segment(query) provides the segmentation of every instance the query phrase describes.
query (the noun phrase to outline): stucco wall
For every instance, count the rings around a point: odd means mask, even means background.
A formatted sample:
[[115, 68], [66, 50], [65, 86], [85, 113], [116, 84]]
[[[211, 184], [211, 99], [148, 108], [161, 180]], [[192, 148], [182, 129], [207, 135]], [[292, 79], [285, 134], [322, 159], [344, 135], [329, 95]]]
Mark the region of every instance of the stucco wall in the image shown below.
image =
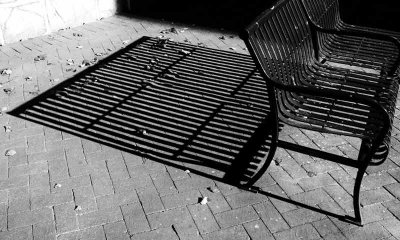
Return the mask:
[[13, 42], [49, 33], [58, 30], [62, 28], [78, 26], [84, 23], [94, 21], [103, 17], [107, 17], [115, 14], [117, 7], [117, 0], [0, 0], [0, 44]]

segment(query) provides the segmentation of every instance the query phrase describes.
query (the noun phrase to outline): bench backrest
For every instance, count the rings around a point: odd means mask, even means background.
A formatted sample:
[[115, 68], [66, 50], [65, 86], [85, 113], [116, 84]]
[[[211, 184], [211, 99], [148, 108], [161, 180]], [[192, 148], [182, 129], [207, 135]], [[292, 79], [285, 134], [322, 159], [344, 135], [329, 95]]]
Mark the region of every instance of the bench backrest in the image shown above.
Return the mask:
[[339, 8], [339, 4], [338, 0], [302, 0], [303, 3], [308, 15], [313, 22], [321, 27], [329, 29], [336, 29], [341, 22]]
[[246, 29], [245, 36], [242, 36], [253, 56], [256, 57], [256, 62], [263, 71], [266, 78], [273, 81], [269, 83], [286, 84], [296, 84], [294, 82], [298, 73], [299, 66], [303, 66], [314, 59], [314, 48], [312, 36], [306, 14], [301, 4], [301, 0], [281, 0], [272, 8], [267, 10], [263, 13]]

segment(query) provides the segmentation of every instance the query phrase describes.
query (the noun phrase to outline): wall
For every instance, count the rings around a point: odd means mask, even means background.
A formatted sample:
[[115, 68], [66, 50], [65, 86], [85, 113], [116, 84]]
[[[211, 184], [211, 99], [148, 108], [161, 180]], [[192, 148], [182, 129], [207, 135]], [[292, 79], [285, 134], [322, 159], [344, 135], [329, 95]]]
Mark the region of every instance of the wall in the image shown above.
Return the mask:
[[0, 0], [0, 45], [17, 41], [49, 33], [63, 28], [76, 26], [115, 14], [117, 10], [117, 0]]

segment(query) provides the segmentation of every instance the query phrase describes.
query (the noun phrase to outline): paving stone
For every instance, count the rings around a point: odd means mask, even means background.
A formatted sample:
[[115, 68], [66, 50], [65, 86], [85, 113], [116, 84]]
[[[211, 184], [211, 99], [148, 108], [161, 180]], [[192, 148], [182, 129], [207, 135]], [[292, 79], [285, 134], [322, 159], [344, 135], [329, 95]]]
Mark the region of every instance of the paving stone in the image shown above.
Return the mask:
[[44, 208], [42, 209], [22, 212], [8, 215], [8, 228], [11, 229], [27, 226], [35, 224], [42, 222], [52, 221], [53, 219], [53, 213], [52, 209], [48, 208]]
[[[164, 173], [152, 177], [153, 182], [157, 189], [157, 190], [161, 196], [163, 196], [171, 194], [176, 194], [177, 192], [175, 185], [170, 176], [168, 173]], [[182, 189], [178, 190], [183, 192], [184, 191], [189, 189]]]
[[66, 203], [54, 206], [54, 211], [56, 222], [56, 230], [58, 234], [78, 230], [78, 224], [75, 209], [75, 203], [73, 202], [68, 202], [70, 203]]
[[165, 207], [165, 209], [169, 209], [184, 206], [191, 204], [195, 204], [198, 203], [201, 196], [200, 192], [197, 190], [193, 190], [191, 191], [179, 193], [172, 195], [168, 195], [161, 198], [162, 201]]
[[206, 240], [228, 240], [232, 239], [241, 240], [245, 240], [249, 239], [249, 237], [246, 231], [243, 227], [244, 226], [238, 225], [240, 226], [236, 226], [229, 228], [228, 228], [213, 232], [203, 236], [203, 239]]
[[55, 224], [53, 221], [48, 221], [50, 222], [44, 222], [33, 225], [33, 233], [34, 239], [52, 240], [56, 239], [56, 235]]
[[264, 201], [268, 199], [264, 196], [260, 194], [255, 194], [251, 192], [243, 191], [245, 192], [235, 193], [237, 194], [232, 194], [226, 197], [226, 200], [233, 209], [242, 207], [255, 204]]
[[123, 218], [121, 211], [119, 208], [108, 208], [110, 209], [106, 209], [88, 213], [84, 214], [78, 216], [79, 228], [82, 229], [94, 226], [101, 225], [122, 220]]
[[149, 188], [142, 189], [138, 189], [138, 195], [141, 203], [146, 214], [152, 214], [150, 213], [158, 212], [164, 210], [164, 207], [160, 197], [157, 191], [154, 187], [147, 187]]
[[310, 239], [320, 239], [320, 237], [318, 233], [315, 229], [311, 224], [304, 224], [306, 225], [301, 225], [290, 229], [279, 232], [274, 234], [276, 240], [285, 240]]
[[200, 235], [200, 233], [197, 228], [195, 222], [194, 224], [193, 220], [190, 220], [190, 221], [173, 225], [173, 227], [177, 234], [180, 240], [202, 240], [202, 238]]
[[58, 235], [57, 240], [75, 240], [79, 239], [92, 240], [106, 240], [105, 234], [103, 228], [103, 226], [93, 226], [95, 227], [88, 228], [83, 230], [70, 232], [63, 234]]
[[94, 194], [96, 197], [113, 194], [114, 192], [111, 179], [108, 174], [91, 174], [90, 176], [92, 183], [93, 188], [94, 190]]
[[383, 172], [382, 173], [372, 174], [368, 175], [363, 177], [362, 186], [363, 184], [364, 189], [368, 190], [378, 188], [396, 182], [396, 180], [387, 173]]
[[227, 201], [220, 191], [217, 187], [209, 187], [211, 188], [203, 189], [201, 191], [202, 195], [208, 198], [208, 200], [209, 200], [207, 204], [210, 209], [214, 214], [226, 211], [231, 209]]
[[385, 189], [383, 188], [377, 188], [379, 189], [375, 189], [367, 191], [362, 191], [360, 194], [360, 202], [363, 206], [372, 205], [370, 204], [380, 203], [385, 201], [389, 201], [395, 198]]
[[320, 235], [324, 237], [328, 235], [335, 234], [339, 233], [340, 231], [335, 225], [329, 218], [325, 218], [325, 219], [320, 220], [312, 223], [313, 227], [317, 230]]
[[123, 239], [130, 240], [128, 232], [127, 234], [127, 229], [123, 220], [118, 222], [109, 223], [105, 225], [104, 224], [104, 229], [106, 236], [107, 239], [114, 239], [125, 240]]
[[312, 190], [294, 195], [290, 196], [291, 199], [298, 202], [303, 203], [310, 206], [316, 205], [322, 202], [332, 200], [332, 199], [323, 189], [319, 188], [319, 189]]
[[390, 237], [390, 233], [381, 225], [377, 223], [369, 223], [371, 224], [366, 224], [361, 228], [352, 228], [348, 231], [343, 232], [344, 235], [349, 239], [361, 239], [365, 240], [374, 239], [381, 239]]
[[396, 199], [394, 200], [382, 203], [382, 205], [386, 207], [392, 214], [398, 218], [400, 217], [400, 201]]
[[215, 214], [215, 217], [221, 228], [225, 228], [240, 224], [254, 220], [258, 219], [259, 218], [255, 210], [250, 206], [246, 207], [244, 207], [236, 209], [231, 210], [217, 214]]
[[273, 236], [261, 220], [257, 220], [243, 224], [247, 232], [252, 240], [274, 240], [274, 238]]
[[391, 193], [395, 198], [400, 199], [400, 183], [395, 183], [391, 184], [385, 185], [385, 189]]
[[189, 212], [190, 210], [191, 215], [194, 220], [199, 231], [202, 235], [212, 232], [219, 229], [218, 223], [216, 221], [212, 213], [209, 209], [207, 205], [195, 204], [197, 205], [192, 205], [188, 206]]
[[265, 224], [269, 230], [273, 233], [284, 230], [289, 229], [289, 226], [282, 216], [273, 205], [269, 202], [265, 202], [254, 205], [254, 208]]
[[288, 223], [291, 227], [297, 226], [316, 221], [323, 219], [326, 216], [322, 214], [315, 211], [303, 208], [300, 208], [295, 210], [283, 213], [282, 214], [284, 218]]
[[9, 178], [5, 180], [0, 180], [0, 190], [1, 190], [18, 187], [28, 186], [29, 182], [29, 176], [18, 176], [20, 177], [15, 177]]
[[270, 173], [272, 177], [279, 185], [284, 191], [287, 195], [293, 195], [304, 192], [303, 191], [302, 189], [298, 184], [300, 180], [296, 180], [292, 178], [284, 171], [277, 171], [275, 172]]
[[129, 234], [133, 235], [141, 232], [145, 232], [150, 230], [150, 227], [143, 209], [142, 208], [141, 203], [138, 202], [134, 203], [122, 206], [121, 207], [122, 212], [124, 220], [128, 230]]
[[288, 200], [290, 199], [280, 187], [276, 184], [277, 185], [273, 185], [262, 188], [269, 194], [266, 196], [270, 196], [269, 199], [278, 211], [282, 213], [296, 209], [297, 209], [297, 206], [292, 203], [291, 204]]
[[93, 188], [90, 186], [84, 186], [86, 187], [77, 188], [73, 189], [74, 198], [76, 207], [79, 207], [79, 210], [76, 211], [80, 214], [88, 212], [96, 211], [97, 209], [96, 203], [96, 199], [93, 192]]
[[126, 191], [108, 195], [100, 196], [96, 199], [97, 205], [100, 210], [105, 209], [112, 207], [116, 207], [124, 205], [131, 203], [139, 202], [139, 199], [137, 194], [134, 190], [132, 191]]
[[330, 175], [326, 174], [321, 174], [314, 177], [306, 178], [302, 179], [299, 181], [299, 185], [306, 191], [311, 190], [322, 187], [336, 184], [336, 182]]
[[175, 232], [171, 227], [166, 227], [168, 228], [161, 228], [148, 232], [141, 233], [137, 234], [131, 236], [131, 240], [161, 240], [165, 239], [172, 240], [179, 240], [179, 239]]
[[211, 187], [215, 186], [215, 184], [212, 180], [205, 178], [191, 175], [193, 177], [175, 181], [174, 183], [178, 191], [186, 191], [192, 189], [200, 189], [204, 188]]
[[389, 231], [389, 233], [395, 237], [396, 238], [400, 238], [400, 223], [398, 219], [394, 218], [390, 218], [385, 220], [380, 222], [380, 223], [385, 229]]
[[90, 186], [91, 184], [90, 178], [89, 175], [84, 175], [82, 176], [69, 178], [56, 181], [51, 181], [51, 191], [52, 193], [66, 191], [66, 190], [70, 190], [86, 186]]
[[29, 194], [28, 196], [20, 198], [15, 198], [17, 199], [10, 200], [8, 208], [8, 212], [9, 214], [21, 212], [25, 212], [30, 210], [30, 203]]
[[47, 194], [43, 195], [36, 195], [31, 197], [31, 206], [32, 210], [58, 205], [65, 203], [72, 202], [73, 200], [73, 196], [72, 191], [68, 190], [67, 191], [63, 191], [58, 193]]
[[175, 224], [184, 223], [182, 222], [190, 221], [191, 217], [189, 211], [185, 208], [176, 208], [174, 209], [168, 210], [161, 212], [154, 213], [147, 216], [151, 229], [164, 228], [172, 225]]
[[0, 232], [0, 239], [5, 240], [33, 240], [32, 227], [30, 226], [26, 227], [24, 227], [18, 228], [13, 230]]
[[380, 204], [373, 204], [375, 205], [370, 205], [362, 208], [361, 210], [363, 213], [363, 223], [365, 224], [378, 221], [384, 219], [391, 217], [392, 217], [392, 215], [385, 207]]

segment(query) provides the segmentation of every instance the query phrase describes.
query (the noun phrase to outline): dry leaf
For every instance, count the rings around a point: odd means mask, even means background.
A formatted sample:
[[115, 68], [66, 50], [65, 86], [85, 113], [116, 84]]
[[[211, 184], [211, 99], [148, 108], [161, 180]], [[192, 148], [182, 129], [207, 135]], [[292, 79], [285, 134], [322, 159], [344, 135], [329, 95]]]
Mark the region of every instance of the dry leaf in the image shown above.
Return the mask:
[[190, 172], [190, 170], [185, 170], [185, 173], [189, 174]]
[[32, 77], [28, 76], [29, 77], [25, 77], [26, 82], [27, 81], [31, 81], [32, 79]]
[[76, 206], [75, 207], [75, 211], [82, 211], [82, 207], [78, 205]]
[[80, 45], [75, 48], [81, 49], [84, 47]]
[[129, 40], [125, 40], [121, 42], [124, 44], [124, 45], [129, 43]]
[[201, 200], [200, 204], [204, 205], [208, 203], [208, 199], [209, 198], [205, 197]]
[[54, 188], [58, 188], [62, 187], [62, 185], [58, 183], [57, 182], [54, 186]]
[[2, 90], [7, 94], [10, 95], [14, 92], [15, 88], [16, 87], [11, 87], [13, 88], [6, 88]]
[[7, 150], [5, 154], [5, 156], [14, 156], [16, 153], [16, 151], [14, 150]]
[[5, 132], [7, 133], [12, 132], [12, 130], [10, 126], [4, 126]]
[[4, 69], [1, 71], [2, 76], [3, 75], [11, 75], [12, 74], [12, 70], [8, 68]]
[[185, 55], [189, 55], [192, 53], [190, 51], [184, 50], [183, 49], [179, 51], [181, 53]]
[[8, 110], [8, 107], [2, 107], [1, 110], [1, 112], [4, 112]]
[[39, 55], [34, 58], [34, 61], [41, 61], [46, 59], [48, 57], [44, 54], [40, 55]]
[[82, 37], [83, 35], [79, 33], [73, 33], [73, 36]]

